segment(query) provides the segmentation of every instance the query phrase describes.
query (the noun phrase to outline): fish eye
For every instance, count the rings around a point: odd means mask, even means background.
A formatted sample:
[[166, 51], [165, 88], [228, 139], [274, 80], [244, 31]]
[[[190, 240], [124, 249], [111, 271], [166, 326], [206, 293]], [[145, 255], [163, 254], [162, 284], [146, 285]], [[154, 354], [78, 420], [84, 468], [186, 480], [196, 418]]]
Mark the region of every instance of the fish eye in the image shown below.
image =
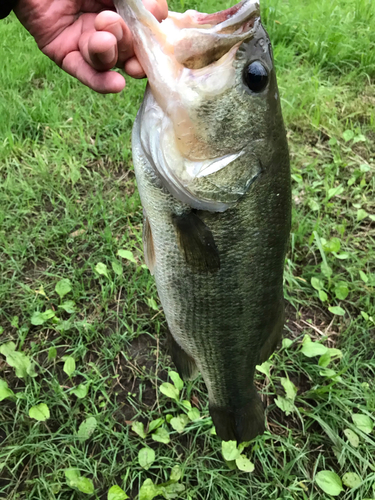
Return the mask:
[[251, 91], [257, 93], [262, 92], [266, 87], [268, 83], [269, 77], [267, 69], [263, 65], [260, 61], [254, 61], [248, 65], [245, 69], [243, 74], [244, 82]]

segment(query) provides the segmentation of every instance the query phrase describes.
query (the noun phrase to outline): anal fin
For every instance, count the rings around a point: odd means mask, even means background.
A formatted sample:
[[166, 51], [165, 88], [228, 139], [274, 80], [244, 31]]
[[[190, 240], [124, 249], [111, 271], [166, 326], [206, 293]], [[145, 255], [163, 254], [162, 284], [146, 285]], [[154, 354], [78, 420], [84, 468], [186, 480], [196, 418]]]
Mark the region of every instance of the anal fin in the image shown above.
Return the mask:
[[220, 268], [220, 258], [218, 249], [211, 231], [195, 212], [189, 212], [189, 213], [177, 216], [173, 216], [173, 222], [177, 235], [179, 247], [185, 258], [187, 264], [196, 271], [217, 272]]
[[195, 378], [198, 374], [198, 370], [195, 362], [192, 357], [188, 355], [176, 341], [168, 329], [167, 336], [167, 340], [169, 352], [180, 376], [184, 380], [191, 380]]

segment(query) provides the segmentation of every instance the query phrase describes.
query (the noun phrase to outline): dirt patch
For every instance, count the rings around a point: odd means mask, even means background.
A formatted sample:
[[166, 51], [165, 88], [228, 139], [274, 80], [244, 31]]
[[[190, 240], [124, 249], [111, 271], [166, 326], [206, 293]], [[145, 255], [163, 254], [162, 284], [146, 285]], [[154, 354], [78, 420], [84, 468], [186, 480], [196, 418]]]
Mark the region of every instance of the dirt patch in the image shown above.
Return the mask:
[[144, 334], [136, 338], [127, 346], [126, 350], [121, 352], [117, 357], [116, 367], [113, 374], [117, 376], [114, 380], [111, 389], [111, 393], [115, 394], [117, 402], [121, 407], [114, 413], [114, 418], [120, 421], [131, 421], [138, 411], [148, 411], [154, 409], [158, 403], [158, 390], [157, 378], [167, 381], [167, 371], [159, 369], [159, 364], [161, 357], [165, 358], [165, 344], [160, 342], [150, 335]]

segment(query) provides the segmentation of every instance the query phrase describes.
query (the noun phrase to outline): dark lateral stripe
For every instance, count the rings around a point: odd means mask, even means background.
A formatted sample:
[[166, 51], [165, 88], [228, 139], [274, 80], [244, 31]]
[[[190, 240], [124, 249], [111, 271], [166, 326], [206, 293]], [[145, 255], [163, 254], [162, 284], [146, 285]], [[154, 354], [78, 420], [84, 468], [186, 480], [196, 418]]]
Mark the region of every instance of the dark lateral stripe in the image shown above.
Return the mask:
[[0, 19], [3, 19], [9, 15], [10, 13], [14, 8], [16, 6], [17, 0], [1, 0], [0, 7]]

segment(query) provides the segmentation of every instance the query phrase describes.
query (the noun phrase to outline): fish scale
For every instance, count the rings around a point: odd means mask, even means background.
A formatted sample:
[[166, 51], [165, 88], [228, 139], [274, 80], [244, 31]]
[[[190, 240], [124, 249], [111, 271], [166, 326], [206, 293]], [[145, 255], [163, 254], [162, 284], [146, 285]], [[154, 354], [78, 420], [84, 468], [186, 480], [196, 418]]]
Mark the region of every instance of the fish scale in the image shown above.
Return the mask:
[[[169, 48], [164, 55], [163, 35], [171, 45], [170, 22], [177, 17], [184, 28], [176, 33], [176, 43], [179, 47], [190, 22], [196, 31], [196, 19], [204, 19], [204, 14], [171, 15], [170, 20], [158, 26], [137, 0], [117, 1], [117, 6], [135, 36], [140, 32], [150, 51], [155, 43], [160, 67], [155, 68], [140, 44], [136, 46], [136, 54], [145, 67], [149, 81], [144, 100], [133, 128], [133, 158], [136, 177], [145, 216], [144, 242], [148, 265], [153, 273], [172, 338], [172, 358], [183, 378], [191, 378], [200, 370], [207, 387], [211, 415], [219, 436], [227, 440], [248, 441], [264, 430], [264, 409], [253, 383], [255, 366], [269, 358], [281, 336], [284, 318], [283, 270], [291, 219], [291, 196], [289, 157], [270, 45], [267, 35], [260, 23], [257, 4], [248, 0], [228, 12], [206, 17], [204, 47], [205, 55], [189, 50], [189, 67], [176, 60]], [[251, 72], [251, 64], [256, 59], [268, 73], [264, 88], [256, 92], [246, 85], [245, 71]], [[214, 55], [222, 18], [225, 24], [227, 55]], [[205, 64], [204, 68], [194, 69], [194, 57]], [[161, 88], [170, 85], [170, 96], [162, 95]], [[240, 22], [245, 24], [238, 43], [238, 33]], [[209, 78], [216, 73], [221, 82]], [[215, 34], [209, 47], [210, 33]], [[178, 57], [185, 60], [180, 49]], [[224, 164], [222, 158], [229, 154]]]

